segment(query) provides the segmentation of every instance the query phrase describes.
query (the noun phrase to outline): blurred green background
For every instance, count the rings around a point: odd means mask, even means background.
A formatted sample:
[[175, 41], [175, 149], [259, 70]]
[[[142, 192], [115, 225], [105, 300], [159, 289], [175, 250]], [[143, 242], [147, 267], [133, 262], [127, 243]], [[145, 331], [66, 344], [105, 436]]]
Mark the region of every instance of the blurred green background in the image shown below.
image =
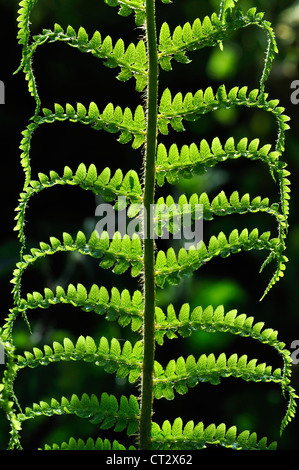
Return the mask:
[[[290, 259], [285, 276], [263, 301], [258, 302], [275, 268], [270, 265], [261, 275], [258, 270], [267, 254], [251, 252], [214, 260], [187, 281], [157, 293], [158, 305], [164, 309], [171, 302], [178, 311], [183, 302], [189, 302], [191, 307], [223, 304], [226, 310], [235, 308], [279, 331], [279, 338], [290, 348], [293, 341], [299, 339], [298, 295], [299, 221], [297, 208], [299, 167], [298, 146], [299, 105], [293, 105], [290, 100], [292, 80], [299, 79], [298, 61], [299, 53], [299, 0], [239, 0], [243, 10], [256, 6], [274, 26], [280, 51], [267, 84], [267, 91], [273, 99], [278, 99], [292, 120], [284, 158], [292, 175], [291, 211], [287, 255]], [[19, 246], [14, 228], [14, 212], [23, 183], [23, 174], [19, 161], [21, 132], [34, 112], [34, 103], [28, 92], [23, 74], [12, 75], [19, 65], [21, 49], [16, 40], [17, 1], [0, 0], [1, 24], [1, 78], [6, 86], [6, 104], [0, 107], [1, 137], [1, 185], [2, 207], [0, 259], [1, 324], [12, 306], [10, 278], [18, 257]], [[230, 378], [217, 387], [207, 384], [199, 385], [184, 396], [177, 395], [173, 402], [155, 401], [154, 420], [160, 423], [167, 418], [171, 420], [180, 415], [186, 421], [192, 418], [195, 422], [236, 424], [240, 432], [245, 429], [257, 432], [260, 437], [267, 435], [270, 441], [279, 439], [279, 427], [286, 405], [279, 388], [268, 384], [256, 384]], [[115, 105], [136, 107], [142, 97], [134, 90], [135, 80], [123, 83], [117, 81], [115, 71], [104, 67], [103, 62], [60, 43], [40, 47], [34, 57], [34, 68], [42, 106], [52, 108], [55, 101], [61, 104], [95, 101], [102, 110], [110, 100]], [[189, 54], [192, 61], [188, 66], [173, 62], [173, 71], [160, 73], [160, 92], [168, 85], [172, 93], [194, 91], [212, 85], [215, 89], [223, 82], [228, 89], [237, 86], [258, 87], [267, 43], [265, 34], [257, 28], [249, 27], [237, 33], [225, 43], [223, 53], [216, 47]], [[121, 146], [113, 135], [96, 132], [89, 128], [69, 123], [57, 123], [40, 128], [33, 137], [31, 155], [33, 179], [38, 172], [61, 171], [66, 164], [75, 169], [82, 160], [86, 164], [95, 163], [99, 171], [108, 165], [114, 170], [120, 167], [125, 172], [133, 167], [141, 174], [141, 154], [128, 146]], [[104, 391], [118, 395], [136, 392], [134, 387], [86, 363], [61, 363], [38, 369], [29, 369], [20, 373], [16, 381], [15, 390], [22, 406], [29, 406], [32, 402], [87, 392], [99, 395]], [[96, 225], [95, 209], [100, 200], [78, 188], [58, 187], [42, 193], [31, 200], [27, 211], [26, 235], [28, 248], [53, 236], [60, 238], [63, 230], [73, 234], [81, 229], [89, 235]], [[82, 312], [68, 306], [57, 306], [45, 311], [31, 311], [28, 316], [33, 330], [30, 336], [23, 321], [16, 321], [14, 333], [15, 342], [20, 351], [62, 340], [66, 335], [75, 341], [80, 334], [93, 336], [96, 342], [102, 335], [135, 341], [137, 335], [96, 315]], [[91, 36], [97, 28], [103, 36], [110, 34], [114, 43], [121, 36], [127, 45], [143, 35], [143, 31], [135, 26], [133, 17], [124, 18], [99, 0], [51, 0], [40, 0], [32, 15], [32, 31], [34, 35], [44, 28], [52, 28], [55, 21], [65, 29], [70, 23], [76, 30], [83, 25]], [[269, 197], [271, 202], [277, 202], [279, 189], [262, 163], [241, 160], [217, 165], [206, 174], [158, 190], [156, 195], [207, 192], [211, 198], [222, 189], [229, 195], [235, 190], [255, 196]], [[62, 254], [43, 261], [25, 273], [22, 284], [23, 293], [80, 282], [88, 288], [95, 282], [108, 288], [116, 284], [120, 290], [128, 288], [132, 293], [139, 285], [127, 274], [119, 277], [108, 271], [102, 271], [94, 260], [73, 253], [69, 255]], [[275, 145], [276, 127], [271, 116], [257, 110], [237, 109], [211, 113], [195, 123], [186, 123], [186, 133], [176, 134], [172, 131], [160, 140], [168, 145], [176, 141], [179, 146], [218, 136], [222, 141], [233, 135], [237, 140], [245, 136]], [[187, 339], [166, 340], [163, 347], [157, 347], [157, 359], [163, 364], [173, 357], [225, 352], [229, 354], [235, 352], [281, 367], [281, 360], [272, 350], [249, 339], [200, 332]], [[76, 417], [55, 417], [29, 421], [24, 425], [23, 444], [25, 449], [34, 449], [47, 443], [60, 442], [69, 438], [105, 437], [110, 435]], [[172, 5], [157, 4], [157, 19], [159, 27], [166, 20], [171, 28], [218, 10], [220, 0], [174, 0]], [[275, 237], [276, 227], [265, 215], [223, 217], [204, 224], [204, 241], [221, 230], [228, 234], [234, 228], [259, 228], [260, 232], [270, 229]], [[279, 449], [298, 450], [299, 425], [296, 417], [279, 440]], [[4, 414], [0, 411], [0, 449], [7, 448], [8, 430]], [[293, 385], [299, 390], [299, 366], [294, 364]], [[117, 435], [116, 439], [125, 444], [130, 441], [125, 436]]]

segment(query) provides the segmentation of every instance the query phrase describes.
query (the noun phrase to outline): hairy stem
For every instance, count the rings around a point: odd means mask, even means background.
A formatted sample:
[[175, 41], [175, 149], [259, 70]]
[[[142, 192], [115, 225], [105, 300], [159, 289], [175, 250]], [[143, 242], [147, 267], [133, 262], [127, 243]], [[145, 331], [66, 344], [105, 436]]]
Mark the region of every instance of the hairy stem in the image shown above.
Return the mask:
[[155, 0], [146, 0], [146, 29], [149, 67], [148, 72], [147, 103], [147, 133], [144, 166], [144, 211], [144, 223], [145, 227], [144, 236], [144, 313], [143, 336], [144, 357], [142, 377], [141, 400], [141, 411], [139, 445], [140, 450], [148, 449], [150, 447], [151, 433], [151, 425], [153, 394], [153, 372], [155, 348], [155, 290], [154, 267], [154, 239], [151, 232], [151, 208], [154, 203], [155, 185], [155, 164], [157, 140], [157, 109], [158, 87], [158, 66], [157, 43], [155, 17]]

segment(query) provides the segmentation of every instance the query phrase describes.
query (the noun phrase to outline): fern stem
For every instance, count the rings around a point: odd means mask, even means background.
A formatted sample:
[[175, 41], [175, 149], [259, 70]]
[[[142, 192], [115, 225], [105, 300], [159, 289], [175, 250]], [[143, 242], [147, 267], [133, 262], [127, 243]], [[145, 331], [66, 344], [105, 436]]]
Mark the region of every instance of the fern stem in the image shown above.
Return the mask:
[[141, 451], [150, 448], [151, 434], [151, 424], [153, 397], [153, 374], [155, 347], [155, 286], [154, 263], [154, 239], [151, 232], [151, 208], [154, 203], [155, 185], [155, 164], [157, 140], [157, 109], [158, 87], [158, 62], [156, 28], [155, 19], [155, 0], [146, 0], [146, 28], [148, 59], [147, 115], [147, 133], [144, 163], [144, 208], [145, 212], [144, 219], [144, 307], [143, 344], [143, 350], [144, 358], [142, 375], [141, 394], [141, 411], [140, 424], [139, 447]]

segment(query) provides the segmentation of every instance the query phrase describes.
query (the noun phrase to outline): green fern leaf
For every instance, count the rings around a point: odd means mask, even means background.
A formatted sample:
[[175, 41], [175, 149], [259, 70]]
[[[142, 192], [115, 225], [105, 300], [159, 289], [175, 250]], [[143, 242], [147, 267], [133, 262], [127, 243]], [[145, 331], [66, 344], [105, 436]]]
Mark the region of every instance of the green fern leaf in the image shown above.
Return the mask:
[[[35, 35], [31, 31], [31, 14], [38, 0], [20, 0], [18, 14], [18, 42], [23, 46], [20, 69], [24, 71], [29, 91], [35, 102], [35, 112], [22, 134], [20, 162], [24, 170], [24, 184], [16, 211], [16, 229], [20, 242], [20, 256], [13, 273], [13, 306], [0, 330], [0, 342], [4, 345], [7, 360], [0, 390], [0, 405], [10, 424], [9, 449], [21, 449], [21, 431], [24, 420], [72, 414], [101, 428], [139, 436], [139, 447], [163, 450], [196, 450], [215, 445], [230, 449], [262, 450], [275, 448], [275, 443], [268, 445], [266, 438], [258, 439], [256, 434], [244, 429], [240, 434], [235, 426], [185, 422], [180, 417], [158, 424], [151, 421], [154, 399], [174, 400], [177, 394], [186, 395], [189, 389], [203, 383], [217, 385], [228, 376], [254, 382], [276, 383], [289, 400], [281, 426], [281, 433], [295, 414], [297, 395], [291, 385], [292, 358], [284, 343], [278, 340], [278, 332], [252, 317], [234, 310], [226, 311], [223, 306], [192, 307], [186, 302], [176, 311], [173, 305], [159, 307], [155, 292], [168, 284], [176, 285], [216, 257], [224, 258], [242, 251], [265, 250], [269, 253], [260, 270], [273, 261], [277, 266], [264, 294], [284, 275], [287, 259], [284, 253], [288, 225], [290, 190], [289, 172], [281, 158], [285, 148], [285, 136], [289, 119], [279, 101], [265, 93], [265, 86], [278, 50], [272, 26], [254, 6], [245, 13], [235, 8], [238, 0], [221, 0], [219, 12], [172, 28], [163, 21], [157, 34], [154, 3], [143, 0], [104, 0], [107, 5], [117, 8], [122, 17], [135, 16], [135, 24], [145, 29], [145, 37], [127, 46], [122, 38], [115, 40], [96, 31], [92, 35], [81, 25], [77, 32], [71, 25], [65, 29], [58, 24]], [[26, 211], [32, 196], [58, 185], [76, 186], [100, 196], [118, 211], [128, 208], [128, 217], [139, 216], [140, 226], [144, 229], [144, 212], [139, 208], [144, 202], [146, 210], [155, 199], [156, 185], [177, 184], [180, 179], [203, 174], [216, 165], [241, 158], [264, 163], [280, 189], [280, 200], [272, 203], [269, 198], [234, 191], [230, 196], [221, 190], [212, 197], [205, 193], [173, 196], [165, 194], [156, 201], [153, 224], [155, 237], [162, 237], [166, 228], [175, 236], [186, 222], [178, 219], [180, 213], [188, 217], [188, 227], [202, 218], [207, 221], [235, 214], [263, 213], [274, 217], [277, 227], [277, 237], [255, 228], [218, 233], [188, 249], [168, 247], [154, 251], [155, 243], [142, 242], [137, 233], [132, 236], [95, 231], [87, 236], [81, 231], [74, 234], [63, 232], [61, 240], [55, 236], [26, 251], [25, 223]], [[41, 45], [60, 43], [101, 60], [106, 67], [117, 70], [117, 79], [124, 82], [133, 77], [136, 81], [135, 89], [140, 93], [146, 88], [147, 102], [134, 108], [116, 106], [109, 101], [100, 111], [96, 102], [60, 105], [54, 102], [52, 109], [44, 108], [39, 96], [33, 66], [34, 55]], [[206, 47], [223, 46], [225, 41], [247, 26], [257, 28], [267, 36], [268, 44], [258, 88], [238, 87], [227, 90], [224, 84], [213, 90], [210, 85], [193, 93], [157, 89], [158, 68], [170, 72], [174, 61], [187, 65], [193, 52]], [[133, 169], [124, 174], [120, 168], [112, 174], [110, 168], [82, 162], [75, 171], [66, 166], [61, 177], [54, 169], [47, 174], [37, 172], [37, 179], [32, 179], [31, 148], [33, 136], [41, 125], [62, 122], [88, 125], [94, 130], [103, 130], [123, 144], [131, 142], [132, 149], [145, 148], [143, 182]], [[103, 369], [103, 373], [114, 374], [119, 384], [141, 382], [141, 396], [87, 395], [45, 399], [22, 410], [14, 391], [14, 381], [23, 369], [50, 365], [65, 361], [82, 361]], [[28, 317], [32, 311], [67, 304], [89, 314], [101, 315], [109, 322], [118, 322], [120, 329], [127, 327], [143, 336], [141, 341], [121, 340], [118, 333], [95, 340], [90, 336], [57, 340], [51, 345], [32, 344], [32, 350], [15, 355], [14, 323], [21, 316], [31, 331]], [[28, 268], [34, 268], [59, 252], [89, 256], [97, 260], [101, 269], [120, 275], [131, 269], [131, 278], [140, 276], [143, 289], [130, 293], [128, 289], [108, 288], [94, 284], [88, 289], [82, 283], [47, 286], [43, 292], [26, 292], [22, 299], [23, 276]], [[161, 140], [172, 131], [183, 133], [185, 121], [194, 123], [210, 112], [240, 108], [266, 111], [277, 127], [277, 138], [275, 146], [242, 136], [238, 142], [232, 136], [222, 143], [217, 136], [209, 142], [204, 138], [198, 143], [166, 146]], [[279, 369], [246, 355], [202, 354], [198, 359], [191, 355], [168, 360], [164, 366], [156, 360], [154, 344], [163, 345], [164, 338], [187, 337], [198, 331], [247, 337], [271, 348], [280, 355], [282, 363]], [[59, 444], [46, 445], [45, 450], [125, 450], [124, 445], [104, 439], [72, 438]]]

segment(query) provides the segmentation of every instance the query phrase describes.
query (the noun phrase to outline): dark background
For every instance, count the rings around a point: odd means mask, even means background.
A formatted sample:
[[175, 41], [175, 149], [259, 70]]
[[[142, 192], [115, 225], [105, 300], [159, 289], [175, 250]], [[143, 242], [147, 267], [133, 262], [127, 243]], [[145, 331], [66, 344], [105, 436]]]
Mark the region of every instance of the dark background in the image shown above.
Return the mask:
[[[226, 310], [235, 308], [279, 331], [279, 338], [290, 348], [293, 341], [299, 339], [298, 293], [299, 222], [297, 213], [299, 160], [298, 155], [298, 107], [290, 102], [292, 80], [299, 79], [298, 58], [299, 2], [288, 0], [281, 2], [270, 0], [240, 0], [240, 6], [245, 10], [255, 5], [274, 25], [280, 51], [267, 85], [271, 98], [278, 98], [291, 118], [291, 129], [287, 134], [287, 144], [284, 158], [292, 175], [291, 211], [287, 255], [290, 259], [285, 276], [270, 292], [263, 301], [258, 302], [275, 268], [271, 264], [261, 275], [258, 271], [267, 253], [244, 253], [224, 259], [215, 259], [189, 280], [158, 293], [158, 305], [164, 309], [171, 301], [178, 311], [183, 302], [189, 302], [191, 307], [223, 304]], [[6, 88], [6, 103], [0, 107], [1, 133], [1, 197], [2, 203], [0, 261], [1, 323], [12, 306], [10, 278], [18, 257], [19, 246], [14, 226], [14, 212], [23, 184], [24, 176], [19, 162], [21, 133], [34, 111], [34, 102], [29, 93], [23, 73], [12, 75], [20, 63], [21, 49], [16, 40], [17, 1], [0, 0], [1, 22], [1, 78]], [[199, 385], [184, 396], [176, 395], [174, 402], [156, 401], [154, 419], [159, 423], [180, 416], [186, 421], [191, 419], [195, 422], [237, 424], [239, 432], [245, 429], [257, 432], [259, 437], [267, 435], [270, 441], [279, 439], [279, 427], [286, 405], [279, 388], [273, 385], [248, 383], [230, 377], [217, 387], [207, 384]], [[133, 109], [140, 103], [141, 95], [134, 90], [135, 79], [123, 84], [115, 79], [117, 71], [104, 67], [102, 61], [59, 43], [40, 47], [34, 57], [34, 68], [42, 106], [52, 109], [54, 101], [61, 104], [81, 102], [86, 106], [94, 100], [101, 111], [108, 102]], [[187, 66], [173, 62], [173, 71], [160, 73], [160, 93], [167, 85], [173, 93], [193, 91], [212, 85], [216, 89], [222, 82], [229, 89], [237, 85], [257, 89], [267, 43], [265, 34], [257, 28], [251, 27], [238, 32], [224, 44], [223, 54], [216, 48], [208, 48], [188, 55], [193, 61]], [[132, 150], [129, 144], [122, 147], [113, 135], [70, 123], [57, 123], [39, 128], [32, 141], [31, 159], [33, 179], [40, 172], [56, 171], [61, 174], [66, 164], [75, 171], [79, 163], [95, 164], [99, 171], [109, 165], [112, 171], [120, 167], [125, 172], [133, 167], [141, 175], [142, 157], [140, 151]], [[100, 395], [104, 391], [117, 394], [135, 393], [135, 388], [90, 364], [67, 363], [21, 372], [16, 381], [16, 393], [23, 406], [53, 397], [80, 395], [84, 392]], [[94, 214], [99, 200], [78, 188], [56, 187], [31, 199], [26, 216], [26, 234], [28, 248], [55, 235], [59, 238], [64, 230], [74, 235], [80, 229], [90, 234], [97, 221]], [[14, 333], [15, 342], [20, 351], [62, 340], [66, 335], [75, 341], [80, 334], [93, 336], [97, 342], [102, 335], [135, 341], [137, 335], [100, 317], [82, 312], [68, 306], [57, 306], [45, 311], [31, 311], [29, 317], [33, 333], [30, 337], [23, 321], [16, 321]], [[136, 27], [132, 16], [124, 19], [102, 1], [58, 0], [41, 0], [32, 13], [32, 31], [34, 35], [44, 28], [52, 28], [57, 21], [65, 30], [69, 23], [76, 30], [83, 25], [91, 37], [97, 28], [104, 37], [110, 33], [114, 43], [121, 36], [127, 45], [144, 33]], [[211, 199], [222, 189], [229, 195], [235, 190], [255, 196], [269, 197], [271, 202], [278, 201], [278, 188], [263, 163], [240, 160], [217, 165], [205, 175], [182, 181], [175, 188], [168, 185], [157, 191], [157, 195], [208, 192]], [[161, 140], [167, 144], [177, 142], [179, 146], [218, 136], [222, 142], [232, 135], [237, 140], [245, 136], [260, 139], [261, 143], [276, 143], [276, 126], [271, 116], [256, 110], [239, 109], [213, 113], [194, 123], [186, 123], [186, 133], [176, 134], [172, 131]], [[120, 291], [127, 287], [132, 293], [139, 285], [127, 274], [120, 277], [100, 269], [95, 261], [76, 254], [60, 254], [25, 272], [22, 284], [23, 293], [42, 290], [46, 287], [81, 282], [88, 288], [95, 282], [108, 288], [116, 284]], [[236, 352], [281, 367], [280, 358], [268, 347], [249, 339], [233, 337], [227, 334], [211, 334], [200, 332], [187, 339], [166, 340], [164, 346], [157, 348], [157, 359], [164, 365], [173, 357], [225, 352], [229, 354]], [[89, 423], [74, 417], [39, 418], [24, 424], [23, 443], [25, 449], [41, 448], [45, 443], [62, 442], [71, 436], [78, 438], [110, 436]], [[218, 1], [177, 0], [171, 5], [157, 4], [158, 25], [167, 20], [171, 28], [207, 14], [218, 8]], [[233, 228], [258, 227], [260, 232], [271, 229], [274, 237], [277, 229], [269, 216], [257, 215], [224, 217], [204, 224], [204, 241], [221, 230], [229, 234]], [[298, 418], [294, 419], [279, 441], [279, 449], [298, 450]], [[5, 416], [0, 413], [0, 446], [5, 450], [8, 436]], [[299, 389], [298, 366], [294, 365], [293, 385]], [[116, 439], [125, 444], [129, 442], [126, 436], [116, 435]]]

